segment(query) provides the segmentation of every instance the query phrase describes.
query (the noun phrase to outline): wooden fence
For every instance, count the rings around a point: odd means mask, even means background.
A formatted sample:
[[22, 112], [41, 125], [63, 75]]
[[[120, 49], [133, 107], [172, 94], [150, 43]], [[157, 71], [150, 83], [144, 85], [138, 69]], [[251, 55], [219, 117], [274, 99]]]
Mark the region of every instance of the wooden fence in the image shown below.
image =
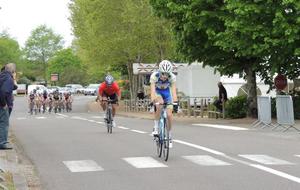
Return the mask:
[[[218, 112], [213, 104], [214, 98], [212, 97], [182, 97], [184, 98], [180, 98], [179, 102], [180, 106], [181, 114], [178, 114], [178, 116], [191, 117], [201, 117], [218, 118], [220, 117], [225, 118], [225, 109], [223, 104], [223, 112]], [[146, 112], [150, 111], [151, 108], [150, 103], [151, 103], [150, 99], [139, 100], [133, 99], [126, 99], [128, 100], [124, 100], [124, 108], [126, 112]]]

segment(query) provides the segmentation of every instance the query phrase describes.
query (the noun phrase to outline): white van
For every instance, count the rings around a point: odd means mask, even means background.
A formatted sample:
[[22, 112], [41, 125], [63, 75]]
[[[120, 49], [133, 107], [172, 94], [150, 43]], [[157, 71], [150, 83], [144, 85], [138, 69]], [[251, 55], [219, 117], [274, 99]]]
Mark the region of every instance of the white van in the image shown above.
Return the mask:
[[29, 93], [32, 92], [35, 88], [36, 90], [36, 92], [39, 93], [43, 93], [44, 89], [45, 90], [48, 92], [47, 88], [43, 85], [39, 85], [33, 84], [34, 85], [29, 85], [27, 89], [27, 94], [31, 94]]

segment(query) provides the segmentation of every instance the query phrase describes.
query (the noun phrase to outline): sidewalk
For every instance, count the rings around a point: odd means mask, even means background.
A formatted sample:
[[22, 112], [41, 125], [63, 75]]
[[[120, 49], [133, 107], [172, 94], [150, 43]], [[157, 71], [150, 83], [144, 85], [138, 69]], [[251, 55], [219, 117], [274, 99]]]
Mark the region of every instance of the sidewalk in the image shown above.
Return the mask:
[[[231, 125], [245, 127], [251, 127], [254, 122], [258, 120], [257, 119], [249, 118], [233, 119], [229, 119], [217, 118], [219, 119], [203, 117], [205, 118], [190, 116], [192, 117], [182, 116], [180, 114], [176, 115], [175, 113], [174, 117], [174, 121], [180, 122], [197, 123], [213, 124], [226, 125]], [[117, 115], [122, 116], [136, 118], [150, 119], [151, 121], [154, 117], [153, 114], [148, 112], [126, 112], [121, 108], [117, 111]], [[99, 104], [95, 102], [91, 102], [88, 106], [88, 110], [91, 112], [100, 112], [102, 111]], [[295, 124], [294, 126], [300, 130], [300, 120], [295, 120]], [[276, 118], [271, 121], [275, 125], [277, 122]], [[293, 130], [295, 129], [290, 129]]]

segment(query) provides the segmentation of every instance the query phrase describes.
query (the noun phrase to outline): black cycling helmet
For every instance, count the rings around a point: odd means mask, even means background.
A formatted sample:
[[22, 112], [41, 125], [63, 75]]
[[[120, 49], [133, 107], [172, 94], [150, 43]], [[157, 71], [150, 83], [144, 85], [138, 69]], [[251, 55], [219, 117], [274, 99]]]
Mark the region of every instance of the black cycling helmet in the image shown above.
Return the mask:
[[105, 83], [109, 86], [111, 86], [114, 81], [114, 79], [111, 75], [107, 75], [105, 78]]

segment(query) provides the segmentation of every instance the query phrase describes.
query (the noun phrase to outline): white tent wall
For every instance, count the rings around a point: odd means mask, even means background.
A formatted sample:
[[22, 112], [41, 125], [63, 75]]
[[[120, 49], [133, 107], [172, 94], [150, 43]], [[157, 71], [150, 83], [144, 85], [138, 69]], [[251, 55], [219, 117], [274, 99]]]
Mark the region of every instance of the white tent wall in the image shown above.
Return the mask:
[[220, 80], [220, 75], [218, 72], [214, 73], [214, 69], [211, 67], [207, 66], [203, 68], [201, 64], [192, 64], [186, 67], [182, 67], [178, 69], [178, 73], [176, 81], [177, 87], [179, 92], [183, 92], [186, 96], [195, 97], [210, 97], [217, 96], [218, 94], [218, 89], [217, 84]]

